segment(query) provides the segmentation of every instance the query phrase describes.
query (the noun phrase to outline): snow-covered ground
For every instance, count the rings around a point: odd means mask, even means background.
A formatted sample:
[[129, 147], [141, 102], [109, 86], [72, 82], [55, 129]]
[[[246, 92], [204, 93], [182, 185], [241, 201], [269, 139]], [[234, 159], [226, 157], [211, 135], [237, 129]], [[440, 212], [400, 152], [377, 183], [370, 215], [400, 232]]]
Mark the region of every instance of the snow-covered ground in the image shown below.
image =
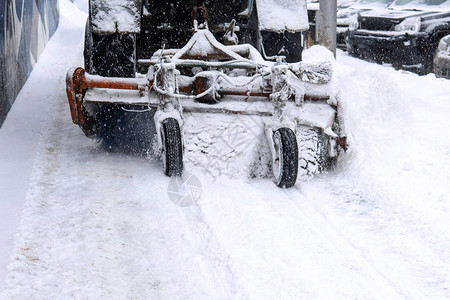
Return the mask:
[[[185, 207], [174, 204], [169, 195], [171, 180], [163, 175], [159, 161], [104, 152], [97, 143], [85, 137], [79, 128], [71, 123], [65, 92], [65, 73], [70, 66], [82, 65], [82, 48], [85, 14], [67, 0], [60, 0], [61, 23], [17, 99], [0, 132], [0, 299], [355, 299], [449, 299], [450, 295], [450, 134], [448, 128], [448, 115], [450, 111], [450, 81], [430, 75], [421, 76], [357, 60], [339, 51], [334, 74], [341, 90], [342, 109], [351, 149], [340, 161], [336, 170], [287, 190], [279, 189], [268, 179], [249, 179], [239, 173], [241, 160], [220, 161], [214, 154], [188, 153], [187, 169], [200, 180], [202, 197], [193, 205]], [[244, 137], [234, 144], [245, 155], [259, 147], [253, 131], [238, 127]], [[187, 116], [187, 129], [194, 130], [209, 120], [207, 116]], [[228, 166], [230, 171], [216, 169], [215, 165]], [[197, 135], [200, 142], [203, 134], [200, 130]]]

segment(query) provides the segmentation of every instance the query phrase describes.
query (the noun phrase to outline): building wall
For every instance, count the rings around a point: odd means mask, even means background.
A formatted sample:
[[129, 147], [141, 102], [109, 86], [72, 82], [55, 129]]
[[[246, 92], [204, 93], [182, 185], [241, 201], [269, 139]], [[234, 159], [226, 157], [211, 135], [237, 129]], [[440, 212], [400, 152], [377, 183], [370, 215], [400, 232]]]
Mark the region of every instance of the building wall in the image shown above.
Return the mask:
[[56, 30], [59, 20], [58, 0], [0, 0], [0, 127], [3, 122], [17, 95], [31, 72], [46, 44]]

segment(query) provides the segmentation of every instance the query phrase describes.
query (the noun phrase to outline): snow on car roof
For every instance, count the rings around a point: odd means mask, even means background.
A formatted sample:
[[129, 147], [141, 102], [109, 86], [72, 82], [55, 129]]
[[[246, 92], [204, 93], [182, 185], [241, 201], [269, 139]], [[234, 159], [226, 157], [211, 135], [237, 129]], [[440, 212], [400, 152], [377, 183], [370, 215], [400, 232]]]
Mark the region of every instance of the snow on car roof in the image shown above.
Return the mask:
[[259, 20], [260, 30], [280, 32], [286, 31], [295, 32], [308, 30], [309, 26], [307, 13], [306, 0], [256, 0], [257, 10]]
[[396, 0], [388, 7], [398, 9], [410, 9], [431, 10], [450, 10], [450, 0]]
[[394, 1], [392, 0], [359, 0], [354, 3], [354, 4], [350, 6], [350, 8], [359, 9], [371, 9], [384, 8], [386, 7]]

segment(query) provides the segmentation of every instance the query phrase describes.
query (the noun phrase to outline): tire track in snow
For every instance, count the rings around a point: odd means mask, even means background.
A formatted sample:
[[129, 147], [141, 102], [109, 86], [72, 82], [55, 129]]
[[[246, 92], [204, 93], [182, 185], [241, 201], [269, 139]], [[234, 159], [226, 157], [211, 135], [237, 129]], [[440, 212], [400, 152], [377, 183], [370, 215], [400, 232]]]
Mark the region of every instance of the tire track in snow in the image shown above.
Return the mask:
[[400, 222], [393, 213], [383, 211], [372, 199], [350, 186], [339, 186], [330, 178], [318, 178], [292, 190], [279, 190], [268, 180], [260, 180], [247, 184], [238, 181], [220, 180], [220, 184], [205, 185], [205, 199], [200, 203], [204, 212], [206, 221], [229, 257], [229, 263], [239, 284], [249, 299], [271, 299], [275, 298], [294, 299], [300, 295], [309, 299], [340, 298], [409, 299], [423, 298], [448, 299], [448, 267], [429, 242], [423, 240], [418, 232], [408, 230], [412, 224]]
[[203, 258], [214, 268], [214, 274], [216, 278], [215, 282], [219, 282], [221, 285], [221, 292], [217, 295], [223, 295], [224, 299], [245, 299], [247, 298], [237, 284], [237, 279], [229, 263], [229, 258], [218, 241], [210, 226], [206, 222], [204, 214], [199, 204], [195, 203], [192, 207], [186, 208], [184, 210], [185, 217], [191, 227], [191, 232], [195, 234], [190, 237], [197, 246], [201, 253]]
[[[105, 153], [92, 141], [83, 136], [80, 130], [71, 124], [65, 101], [61, 101], [54, 107], [52, 119], [35, 163], [20, 233], [17, 237], [14, 258], [10, 266], [3, 297], [7, 299], [19, 297], [43, 298], [86, 297], [100, 299], [233, 299], [237, 293], [225, 259], [197, 208], [187, 212], [172, 203], [168, 198], [167, 189], [169, 178], [163, 175], [160, 168], [138, 158]], [[57, 98], [63, 100], [64, 95], [62, 91]]]
[[325, 227], [331, 232], [335, 231], [334, 239], [340, 239], [343, 243], [351, 248], [348, 252], [351, 256], [360, 257], [369, 270], [373, 272], [372, 278], [378, 278], [384, 281], [403, 298], [424, 298], [443, 299], [450, 296], [449, 289], [448, 257], [442, 257], [440, 252], [435, 249], [434, 242], [423, 238], [424, 228], [418, 228], [414, 220], [406, 220], [394, 212], [382, 210], [370, 196], [350, 186], [346, 186], [344, 181], [334, 182], [320, 177], [317, 181], [299, 192], [307, 198], [300, 200], [296, 197], [289, 196], [299, 210], [306, 210], [308, 215], [321, 223], [321, 233]]
[[380, 298], [407, 298], [403, 291], [396, 286], [388, 277], [384, 275], [359, 247], [354, 243], [338, 228], [333, 224], [322, 210], [318, 206], [314, 204], [316, 195], [306, 195], [298, 185], [296, 188], [300, 195], [303, 195], [302, 200], [298, 200], [298, 195], [285, 194], [291, 200], [295, 207], [307, 221], [311, 223], [313, 228], [316, 228], [314, 234], [321, 237], [328, 244], [344, 256], [348, 257], [355, 266], [352, 268], [359, 268], [360, 275], [371, 279], [370, 282], [364, 282], [365, 287], [368, 291], [372, 290], [369, 294], [375, 296], [377, 292], [383, 291], [384, 296], [378, 295], [374, 298], [382, 297]]

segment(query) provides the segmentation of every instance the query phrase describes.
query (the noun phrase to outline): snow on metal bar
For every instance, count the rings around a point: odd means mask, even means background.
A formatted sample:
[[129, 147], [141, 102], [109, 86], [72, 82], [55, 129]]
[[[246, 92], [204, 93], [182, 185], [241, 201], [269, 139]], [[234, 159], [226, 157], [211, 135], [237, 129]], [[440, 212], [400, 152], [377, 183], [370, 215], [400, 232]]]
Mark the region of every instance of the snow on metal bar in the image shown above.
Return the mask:
[[[331, 106], [326, 103], [304, 103], [303, 107], [295, 107], [295, 109], [287, 110], [289, 115], [294, 118], [298, 120], [300, 124], [319, 128], [324, 129], [331, 128], [335, 120], [336, 114], [335, 108]], [[335, 135], [332, 130], [329, 132]]]
[[330, 62], [326, 61], [327, 62], [313, 63], [306, 63], [302, 62], [296, 63], [291, 65], [290, 68], [298, 77], [301, 81], [308, 82], [318, 84], [325, 84], [330, 82], [332, 78], [332, 66]]
[[[246, 115], [269, 116], [273, 116], [273, 107], [265, 97], [256, 97], [243, 102], [241, 97], [235, 97], [231, 96], [214, 105], [200, 103], [192, 99], [183, 99], [182, 103], [183, 107], [183, 111], [194, 113], [209, 113], [232, 114]], [[326, 103], [306, 103], [301, 107], [295, 106], [295, 103], [289, 102], [286, 110], [291, 117], [296, 119], [302, 124], [325, 129], [330, 127], [333, 123], [336, 112], [334, 108]], [[97, 89], [89, 89], [86, 93], [84, 99], [84, 103], [112, 103], [128, 105], [139, 105], [151, 107], [157, 107], [162, 104], [156, 96], [148, 98], [139, 96], [135, 91], [125, 90]]]
[[270, 31], [281, 32], [288, 31], [292, 32], [305, 31], [309, 29], [308, 17], [307, 15], [306, 0], [256, 0], [257, 10], [259, 21], [260, 29], [264, 31]]
[[84, 85], [85, 83], [85, 88], [102, 88], [119, 89], [123, 89], [138, 90], [142, 87], [148, 85], [148, 80], [145, 78], [122, 78], [108, 77], [104, 77], [97, 75], [92, 75], [85, 72], [85, 79]]

